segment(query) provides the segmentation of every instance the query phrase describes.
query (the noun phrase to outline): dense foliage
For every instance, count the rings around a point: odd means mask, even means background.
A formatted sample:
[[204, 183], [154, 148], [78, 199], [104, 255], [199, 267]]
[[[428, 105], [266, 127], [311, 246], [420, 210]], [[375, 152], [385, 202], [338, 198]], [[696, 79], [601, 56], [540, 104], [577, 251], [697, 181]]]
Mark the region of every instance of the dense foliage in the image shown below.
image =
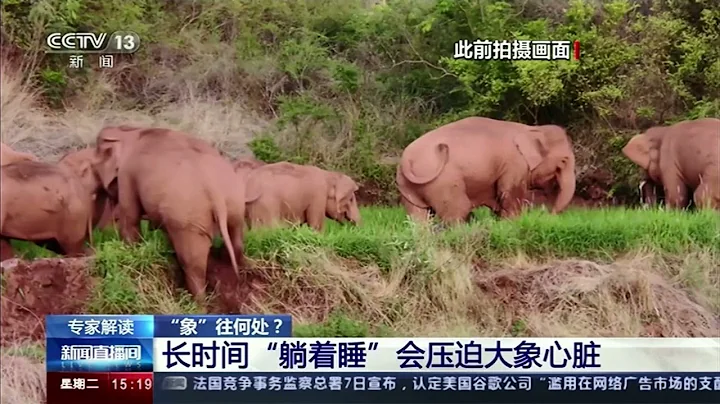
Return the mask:
[[[4, 52], [12, 63], [22, 63], [29, 76], [41, 84], [49, 107], [68, 106], [90, 93], [97, 104], [113, 103], [122, 108], [148, 108], [181, 100], [189, 95], [240, 100], [276, 119], [268, 132], [255, 138], [250, 145], [257, 156], [266, 160], [288, 159], [342, 169], [388, 190], [393, 180], [394, 165], [384, 163], [412, 140], [434, 126], [472, 114], [537, 124], [553, 123], [567, 126], [575, 142], [581, 182], [602, 177], [609, 196], [626, 194], [637, 170], [618, 153], [629, 135], [653, 125], [706, 116], [720, 116], [720, 4], [715, 0], [385, 0], [219, 0], [189, 1], [129, 0], [121, 2], [68, 0], [6, 0], [2, 3]], [[55, 31], [97, 31], [134, 30], [144, 41], [138, 54], [126, 57], [112, 73], [89, 70], [77, 72], [66, 69], [67, 56], [42, 54], [45, 34]], [[470, 61], [453, 59], [453, 44], [459, 39], [560, 39], [581, 41], [582, 55], [580, 61]], [[101, 91], [100, 76], [113, 84], [113, 91]]]

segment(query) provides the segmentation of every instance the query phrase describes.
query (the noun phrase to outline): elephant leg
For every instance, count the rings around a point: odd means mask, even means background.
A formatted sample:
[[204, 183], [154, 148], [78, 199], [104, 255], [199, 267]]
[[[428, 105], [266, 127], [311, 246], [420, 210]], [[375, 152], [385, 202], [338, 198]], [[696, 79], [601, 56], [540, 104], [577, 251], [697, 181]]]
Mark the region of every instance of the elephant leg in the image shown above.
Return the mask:
[[676, 175], [663, 175], [663, 184], [666, 202], [666, 204], [669, 208], [680, 209], [686, 208], [688, 204], [688, 190], [686, 184]]
[[[696, 189], [693, 196], [694, 203], [697, 209], [713, 209], [720, 210], [720, 186], [718, 186], [720, 179], [713, 178], [712, 180], [708, 181], [703, 180], [699, 186]], [[717, 189], [713, 189], [714, 186]]]
[[522, 211], [523, 200], [525, 199], [526, 190], [526, 186], [523, 180], [518, 178], [515, 176], [509, 176], [498, 179], [497, 190], [498, 208], [494, 212], [501, 218], [512, 218], [518, 216]]
[[168, 236], [184, 273], [187, 287], [198, 304], [204, 305], [206, 296], [207, 281], [206, 283], [208, 257], [212, 243], [212, 239], [202, 234], [184, 229], [168, 229]]
[[89, 250], [85, 246], [85, 241], [84, 236], [81, 240], [63, 239], [59, 239], [58, 242], [65, 256], [70, 257], [78, 257], [86, 255], [89, 255]]
[[413, 204], [403, 196], [401, 196], [401, 202], [405, 209], [408, 215], [411, 219], [416, 221], [423, 222], [428, 221], [431, 215], [436, 213], [433, 208], [428, 209], [419, 207]]
[[254, 205], [249, 211], [248, 216], [250, 219], [247, 224], [252, 228], [274, 227], [280, 219], [280, 209], [276, 206], [272, 206], [269, 204], [262, 204]]
[[4, 261], [5, 260], [14, 258], [15, 254], [13, 249], [12, 246], [8, 240], [3, 238], [4, 239], [0, 239], [0, 261]]
[[307, 208], [304, 214], [305, 216], [305, 221], [310, 227], [319, 232], [323, 231], [326, 214], [326, 208], [324, 204], [325, 201], [317, 201], [317, 203], [312, 203], [310, 207]]
[[473, 204], [467, 195], [463, 186], [456, 185], [449, 190], [444, 190], [447, 192], [435, 193], [435, 197], [431, 199], [431, 204], [436, 212], [438, 217], [444, 222], [448, 224], [454, 224], [468, 221], [473, 208]]
[[118, 210], [120, 233], [121, 238], [126, 242], [131, 243], [137, 242], [140, 238], [140, 234], [141, 208], [139, 199], [133, 186], [127, 181], [123, 181], [118, 184], [119, 191], [118, 200]]
[[92, 254], [92, 249], [85, 246], [89, 236], [88, 231], [88, 221], [92, 219], [91, 217], [69, 213], [67, 217], [70, 220], [65, 220], [65, 226], [60, 231], [56, 239], [63, 252], [63, 255], [70, 257], [77, 257]]

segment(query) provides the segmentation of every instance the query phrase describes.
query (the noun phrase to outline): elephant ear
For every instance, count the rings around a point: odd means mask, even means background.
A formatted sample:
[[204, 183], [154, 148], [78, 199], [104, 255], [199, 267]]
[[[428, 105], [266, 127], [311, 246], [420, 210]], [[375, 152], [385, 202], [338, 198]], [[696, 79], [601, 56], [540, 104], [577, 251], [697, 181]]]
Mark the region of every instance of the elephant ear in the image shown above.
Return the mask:
[[95, 170], [100, 178], [104, 188], [108, 190], [112, 183], [117, 177], [119, 166], [119, 154], [122, 148], [121, 142], [115, 137], [106, 136], [99, 137], [96, 149], [97, 155], [97, 159], [94, 165]]
[[541, 130], [540, 130], [534, 128], [529, 131], [516, 133], [513, 138], [514, 143], [527, 162], [530, 171], [534, 170], [543, 161], [543, 157], [546, 153], [546, 149], [544, 139], [544, 135]]
[[84, 160], [79, 161], [75, 167], [75, 171], [80, 178], [87, 184], [92, 184], [93, 187], [97, 188], [98, 184], [95, 175], [91, 161], [83, 159]]
[[86, 159], [82, 159], [76, 161], [73, 168], [77, 175], [83, 178], [87, 178], [91, 175], [93, 175], [92, 168], [92, 161]]
[[340, 211], [340, 203], [343, 198], [353, 193], [359, 189], [356, 183], [346, 175], [339, 173], [332, 172], [329, 176], [329, 181], [328, 198], [334, 201], [336, 205], [336, 211]]
[[250, 173], [245, 173], [244, 181], [246, 181], [245, 202], [247, 203], [251, 203], [259, 199], [262, 194], [262, 188], [261, 183], [258, 178]]
[[636, 164], [646, 170], [649, 168], [651, 160], [651, 145], [650, 138], [645, 134], [640, 134], [633, 137], [622, 150], [623, 154]]
[[338, 188], [339, 184], [339, 175], [336, 173], [329, 173], [328, 180], [328, 199], [334, 201], [336, 205], [336, 208], [339, 207], [339, 202], [341, 198], [342, 198]]

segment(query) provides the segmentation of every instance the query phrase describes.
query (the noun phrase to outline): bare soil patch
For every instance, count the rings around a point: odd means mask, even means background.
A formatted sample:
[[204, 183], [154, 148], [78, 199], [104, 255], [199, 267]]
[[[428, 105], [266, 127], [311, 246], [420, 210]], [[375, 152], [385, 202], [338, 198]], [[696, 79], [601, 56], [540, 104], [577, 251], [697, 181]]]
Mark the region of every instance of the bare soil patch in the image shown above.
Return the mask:
[[50, 314], [78, 314], [83, 312], [92, 286], [92, 279], [87, 272], [88, 258], [53, 258], [28, 262], [20, 261], [12, 268], [3, 271], [4, 288], [0, 305], [2, 312], [2, 330], [0, 339], [3, 345], [19, 340], [34, 339], [43, 339], [45, 331], [44, 316]]
[[356, 197], [359, 206], [368, 206], [387, 205], [393, 202], [391, 193], [383, 189], [383, 187], [372, 181], [366, 181], [359, 185], [359, 189], [356, 193]]
[[209, 310], [214, 313], [233, 314], [246, 313], [257, 293], [265, 288], [267, 284], [267, 280], [259, 270], [250, 266], [248, 262], [238, 258], [239, 272], [239, 277], [235, 276], [227, 250], [223, 247], [212, 250], [208, 260], [207, 280], [209, 289], [214, 292], [215, 298], [210, 304]]
[[[13, 259], [3, 261], [3, 278], [4, 286], [2, 296], [1, 341], [4, 347], [20, 341], [44, 339], [45, 334], [44, 316], [51, 314], [82, 314], [87, 306], [94, 282], [88, 271], [91, 258], [53, 258], [28, 261]], [[260, 270], [250, 267], [241, 267], [239, 281], [233, 272], [227, 252], [223, 248], [213, 250], [208, 262], [208, 274], [209, 292], [215, 295], [208, 308], [209, 313], [232, 314], [250, 312], [256, 292], [265, 288], [267, 274]], [[178, 277], [182, 286], [182, 271], [177, 269]]]

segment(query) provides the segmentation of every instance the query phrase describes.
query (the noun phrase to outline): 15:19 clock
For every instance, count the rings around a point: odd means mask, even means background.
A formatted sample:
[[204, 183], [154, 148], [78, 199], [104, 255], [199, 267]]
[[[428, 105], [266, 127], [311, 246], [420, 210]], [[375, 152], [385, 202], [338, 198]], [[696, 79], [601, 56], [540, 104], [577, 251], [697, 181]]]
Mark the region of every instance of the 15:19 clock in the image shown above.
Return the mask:
[[135, 379], [124, 378], [115, 378], [111, 380], [113, 390], [148, 390], [152, 389], [153, 380], [151, 376], [144, 377]]

